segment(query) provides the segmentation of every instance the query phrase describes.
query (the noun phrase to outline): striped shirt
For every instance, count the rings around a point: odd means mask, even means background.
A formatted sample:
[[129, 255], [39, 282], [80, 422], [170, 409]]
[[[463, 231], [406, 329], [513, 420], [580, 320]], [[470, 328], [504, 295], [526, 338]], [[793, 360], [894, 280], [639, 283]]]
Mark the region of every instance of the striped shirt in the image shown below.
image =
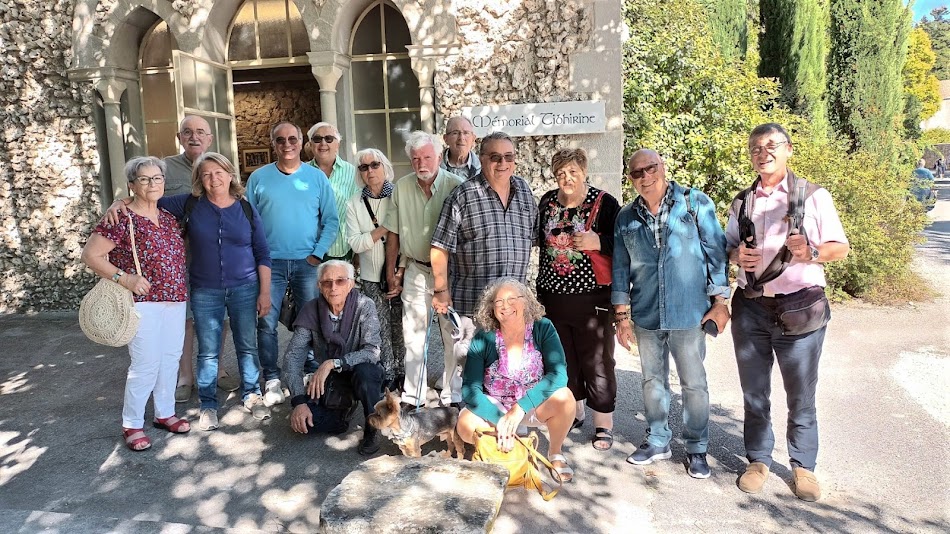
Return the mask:
[[[328, 178], [334, 194], [337, 213], [341, 215], [341, 221], [346, 211], [346, 207], [349, 200], [360, 191], [355, 179], [356, 167], [337, 156], [330, 174]], [[339, 231], [335, 240], [329, 249], [328, 256], [337, 257], [343, 257], [351, 250], [346, 238], [345, 224], [340, 223]], [[315, 159], [308, 162], [311, 166], [320, 169]]]
[[508, 276], [526, 282], [532, 246], [536, 241], [538, 232], [538, 207], [528, 183], [520, 177], [511, 176], [507, 209], [503, 206], [499, 197], [481, 174], [455, 188], [445, 201], [430, 244], [450, 252], [450, 285], [453, 307], [462, 315], [473, 316], [482, 291], [496, 278]]

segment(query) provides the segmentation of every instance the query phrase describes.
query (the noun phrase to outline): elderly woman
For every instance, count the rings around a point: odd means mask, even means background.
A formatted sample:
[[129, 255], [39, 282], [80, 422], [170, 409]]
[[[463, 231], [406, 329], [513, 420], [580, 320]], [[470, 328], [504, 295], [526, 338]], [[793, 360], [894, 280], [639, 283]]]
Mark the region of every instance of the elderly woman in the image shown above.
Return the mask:
[[271, 259], [261, 218], [255, 209], [243, 198], [244, 188], [232, 163], [223, 155], [207, 151], [194, 162], [192, 178], [192, 193], [162, 198], [158, 204], [183, 222], [191, 253], [189, 270], [191, 291], [190, 296], [198, 344], [197, 369], [196, 373], [200, 406], [199, 429], [212, 430], [218, 428], [217, 379], [225, 317], [229, 319], [242, 385], [242, 405], [254, 418], [262, 420], [270, 417], [270, 412], [263, 402], [259, 381], [260, 371], [256, 338], [257, 319], [270, 310]]
[[587, 157], [584, 149], [564, 149], [553, 155], [551, 166], [559, 188], [542, 195], [539, 207], [539, 272], [536, 289], [562, 342], [567, 363], [568, 385], [578, 402], [573, 427], [581, 427], [585, 413], [584, 400], [592, 410], [595, 429], [592, 444], [595, 449], [608, 450], [613, 444], [613, 417], [617, 388], [613, 350], [614, 329], [610, 313], [610, 278], [596, 277], [593, 261], [612, 257], [614, 228], [619, 205], [615, 197], [587, 184]]
[[[130, 160], [124, 169], [133, 199], [128, 206], [128, 213], [114, 224], [105, 221], [97, 225], [82, 252], [82, 261], [101, 277], [113, 280], [133, 293], [136, 310], [141, 318], [139, 329], [129, 345], [131, 360], [127, 375], [122, 418], [125, 443], [134, 452], [150, 448], [151, 442], [144, 432], [144, 416], [146, 403], [151, 394], [154, 404], [153, 426], [175, 433], [187, 433], [190, 429], [189, 421], [176, 417], [174, 394], [184, 335], [186, 290], [185, 283], [185, 249], [175, 216], [158, 207], [157, 201], [163, 196], [165, 164], [155, 157], [141, 157]], [[130, 220], [134, 228], [135, 248], [142, 271], [136, 272], [129, 229]]]
[[[292, 430], [307, 435], [310, 431], [336, 434], [345, 432], [349, 425], [350, 412], [328, 408], [321, 400], [328, 386], [331, 373], [339, 373], [334, 382], [344, 381], [353, 392], [355, 399], [362, 403], [364, 416], [368, 416], [382, 396], [383, 368], [379, 365], [380, 329], [375, 306], [372, 300], [355, 289], [353, 264], [338, 260], [330, 260], [319, 265], [317, 272], [320, 296], [303, 305], [296, 317], [293, 336], [285, 354], [284, 380], [290, 390], [293, 409], [290, 419]], [[359, 448], [359, 454], [370, 455], [378, 451], [378, 431], [366, 424]], [[304, 364], [311, 349], [319, 366], [306, 385], [304, 378]]]
[[496, 428], [499, 448], [504, 451], [511, 450], [519, 425], [535, 426], [546, 425], [550, 434], [549, 460], [565, 482], [573, 479], [573, 471], [562, 453], [562, 445], [572, 425], [576, 401], [567, 385], [567, 373], [563, 347], [551, 322], [543, 317], [544, 308], [524, 284], [513, 278], [501, 278], [489, 285], [484, 292], [476, 311], [475, 320], [480, 329], [471, 342], [463, 376], [462, 396], [467, 406], [460, 414], [457, 428], [464, 442], [473, 443], [475, 429], [490, 427]]
[[379, 318], [382, 342], [380, 358], [384, 371], [384, 382], [391, 391], [399, 390], [405, 375], [405, 349], [402, 333], [402, 302], [397, 292], [389, 291], [385, 271], [385, 244], [386, 228], [380, 225], [390, 210], [393, 187], [393, 168], [387, 157], [379, 150], [370, 147], [357, 153], [357, 183], [362, 186], [361, 192], [350, 199], [346, 208], [346, 238], [352, 250], [359, 258], [362, 293], [374, 301]]

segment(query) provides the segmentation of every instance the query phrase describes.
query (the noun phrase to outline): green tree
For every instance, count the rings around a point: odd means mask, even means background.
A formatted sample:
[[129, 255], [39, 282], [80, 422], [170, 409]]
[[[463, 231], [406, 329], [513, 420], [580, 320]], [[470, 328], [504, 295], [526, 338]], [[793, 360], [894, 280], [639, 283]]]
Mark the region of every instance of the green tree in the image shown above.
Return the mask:
[[940, 108], [939, 82], [932, 73], [936, 57], [932, 49], [928, 35], [922, 28], [915, 28], [910, 32], [907, 58], [903, 68], [904, 90], [906, 99], [904, 124], [907, 138], [917, 139], [920, 135], [919, 123], [933, 116]]
[[706, 8], [714, 42], [718, 45], [723, 56], [727, 59], [735, 58], [740, 59], [745, 58], [749, 43], [748, 8], [747, 0], [702, 0], [701, 2]]
[[927, 32], [932, 44], [932, 48], [936, 55], [934, 74], [938, 80], [950, 80], [950, 7], [939, 7], [932, 10], [929, 15], [922, 18], [918, 26]]
[[901, 140], [904, 104], [903, 86], [901, 73], [907, 52], [907, 37], [910, 29], [911, 13], [902, 0], [831, 0], [831, 18], [829, 72], [829, 105], [831, 121], [838, 132], [851, 141], [851, 149], [864, 149], [888, 162], [895, 163]]
[[813, 131], [820, 135], [824, 134], [827, 126], [826, 69], [829, 15], [829, 0], [761, 0], [759, 12], [763, 32], [759, 42], [761, 59], [759, 65], [759, 75], [777, 78], [782, 82], [782, 101], [796, 113], [806, 117], [812, 122]]

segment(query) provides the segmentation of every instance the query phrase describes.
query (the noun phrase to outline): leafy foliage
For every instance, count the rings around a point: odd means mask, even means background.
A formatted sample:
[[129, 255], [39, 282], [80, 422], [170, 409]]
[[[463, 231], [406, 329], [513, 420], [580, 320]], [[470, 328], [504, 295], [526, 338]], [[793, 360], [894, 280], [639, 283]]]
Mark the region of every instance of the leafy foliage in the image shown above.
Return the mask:
[[933, 116], [940, 108], [939, 82], [932, 72], [936, 60], [936, 56], [932, 49], [930, 39], [927, 33], [921, 28], [915, 28], [910, 33], [907, 59], [903, 68], [904, 89], [907, 96], [908, 106], [914, 106], [916, 113], [907, 113], [906, 121], [916, 124]]
[[922, 18], [918, 27], [926, 31], [931, 41], [932, 48], [936, 56], [935, 65], [933, 74], [940, 80], [950, 80], [950, 8], [944, 6], [933, 9], [929, 15]]
[[718, 46], [724, 58], [728, 60], [744, 59], [749, 46], [749, 33], [747, 0], [700, 0], [706, 9], [713, 40]]

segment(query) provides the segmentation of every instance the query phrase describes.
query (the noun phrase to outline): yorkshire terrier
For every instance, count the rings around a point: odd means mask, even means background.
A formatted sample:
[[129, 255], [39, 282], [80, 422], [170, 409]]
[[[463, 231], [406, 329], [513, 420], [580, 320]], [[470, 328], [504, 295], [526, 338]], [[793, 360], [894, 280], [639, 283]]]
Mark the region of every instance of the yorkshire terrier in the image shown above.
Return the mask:
[[441, 454], [445, 458], [450, 458], [454, 455], [461, 460], [464, 456], [464, 444], [456, 429], [459, 413], [458, 407], [421, 408], [407, 413], [403, 411], [398, 395], [387, 388], [382, 399], [375, 405], [373, 414], [368, 416], [368, 423], [379, 430], [399, 447], [403, 454], [408, 457], [421, 457], [421, 447], [437, 436], [448, 444], [448, 450]]

